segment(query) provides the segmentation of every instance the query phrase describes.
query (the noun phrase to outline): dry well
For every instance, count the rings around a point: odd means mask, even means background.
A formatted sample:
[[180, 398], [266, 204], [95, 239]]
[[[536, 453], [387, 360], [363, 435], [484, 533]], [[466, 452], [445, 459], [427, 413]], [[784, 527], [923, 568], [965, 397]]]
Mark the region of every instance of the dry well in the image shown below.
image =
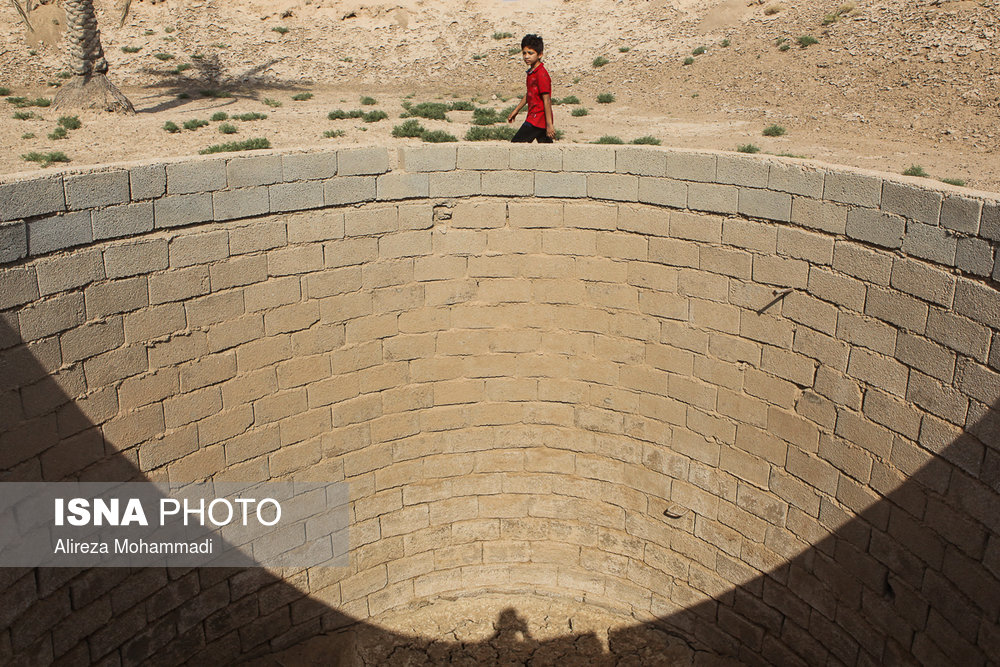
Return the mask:
[[460, 146], [266, 154], [114, 167], [0, 183], [0, 468], [3, 481], [347, 479], [353, 497], [350, 568], [291, 570], [0, 570], [0, 663], [165, 664], [224, 662], [261, 655], [410, 604], [479, 591], [553, 595], [671, 627], [700, 645], [754, 664], [983, 664], [1000, 654], [1000, 263], [1000, 205], [997, 196], [790, 160], [633, 147]]

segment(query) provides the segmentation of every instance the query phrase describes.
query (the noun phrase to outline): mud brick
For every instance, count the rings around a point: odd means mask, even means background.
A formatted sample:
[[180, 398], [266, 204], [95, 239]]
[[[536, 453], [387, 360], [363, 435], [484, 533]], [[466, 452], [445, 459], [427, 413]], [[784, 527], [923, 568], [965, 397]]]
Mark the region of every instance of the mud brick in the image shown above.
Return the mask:
[[500, 170], [508, 168], [509, 160], [509, 146], [493, 146], [459, 145], [457, 153], [457, 161], [456, 165], [458, 169], [489, 170]]
[[869, 208], [853, 207], [848, 213], [846, 231], [847, 235], [851, 238], [888, 248], [900, 248], [903, 244], [903, 238], [906, 231], [906, 221], [901, 217]]
[[792, 201], [791, 216], [791, 222], [798, 225], [834, 234], [845, 235], [849, 206], [795, 196]]
[[496, 196], [509, 197], [526, 196], [534, 193], [535, 172], [511, 171], [499, 171], [483, 172], [482, 177], [482, 195], [487, 196]]
[[883, 211], [901, 216], [914, 221], [936, 226], [939, 220], [943, 199], [941, 193], [913, 185], [887, 181], [883, 185], [881, 207]]
[[646, 177], [639, 177], [638, 201], [647, 203], [676, 208], [686, 208], [688, 199], [688, 187], [686, 183], [675, 179]]
[[[586, 177], [587, 185], [587, 193], [590, 198], [607, 199], [621, 201], [637, 201], [638, 191], [638, 177], [624, 174], [591, 174]], [[538, 187], [538, 179], [536, 179], [536, 190]]]
[[223, 189], [227, 186], [226, 159], [207, 159], [175, 163], [166, 165], [167, 195], [179, 194], [202, 193]]
[[853, 172], [831, 171], [826, 173], [825, 177], [823, 198], [835, 202], [867, 207], [878, 207], [881, 202], [881, 194], [883, 182], [881, 178]]
[[957, 240], [955, 264], [958, 269], [975, 275], [984, 277], [989, 276], [994, 263], [994, 248], [987, 240], [979, 238], [968, 238], [964, 237]]
[[324, 201], [327, 206], [337, 206], [375, 200], [376, 195], [376, 178], [371, 176], [338, 176], [324, 181]]
[[133, 167], [129, 170], [129, 177], [131, 200], [136, 201], [156, 198], [163, 196], [166, 191], [166, 170], [164, 164], [153, 164]]
[[481, 173], [472, 171], [462, 171], [458, 172], [434, 172], [429, 175], [429, 197], [465, 197], [478, 195], [482, 192], [481, 183]]
[[927, 324], [929, 308], [927, 304], [895, 290], [873, 286], [869, 286], [867, 294], [867, 298], [865, 302], [865, 314], [875, 317], [901, 328], [916, 332], [923, 332]]
[[40, 178], [6, 184], [0, 184], [0, 201], [4, 203], [0, 208], [0, 222], [49, 214], [65, 210], [65, 195], [63, 177]]
[[892, 259], [887, 255], [864, 247], [854, 243], [838, 241], [835, 244], [833, 268], [838, 271], [860, 279], [866, 282], [888, 287], [892, 269]]
[[32, 255], [39, 255], [66, 248], [87, 244], [93, 240], [92, 219], [92, 213], [88, 210], [56, 215], [32, 220], [27, 223], [27, 239], [28, 253]]
[[947, 307], [951, 305], [955, 295], [956, 283], [954, 276], [917, 260], [897, 258], [893, 263], [891, 283], [892, 287], [925, 300]]
[[535, 175], [534, 184], [534, 196], [541, 197], [581, 198], [587, 196], [588, 188], [587, 175], [575, 173], [556, 173], [540, 172]]
[[955, 266], [957, 251], [957, 237], [953, 232], [941, 227], [912, 222], [908, 222], [905, 236], [903, 240], [902, 248], [904, 252], [910, 255], [948, 266]]
[[39, 291], [41, 295], [53, 294], [93, 283], [104, 278], [104, 268], [103, 257], [98, 249], [84, 250], [50, 259], [37, 261], [36, 268]]
[[84, 319], [84, 300], [82, 294], [76, 292], [64, 294], [44, 301], [35, 303], [20, 310], [19, 315], [20, 330], [22, 339], [26, 341], [37, 340], [68, 329], [83, 323]]
[[212, 204], [214, 220], [220, 221], [252, 217], [267, 214], [270, 210], [269, 192], [267, 187], [252, 187], [235, 190], [219, 191], [212, 193]]
[[425, 198], [429, 196], [429, 179], [427, 174], [388, 173], [377, 177], [376, 182], [376, 199], [380, 201], [416, 198]]
[[739, 213], [751, 217], [787, 222], [790, 220], [792, 195], [785, 193], [749, 188], [739, 188], [738, 209]]
[[964, 279], [958, 279], [955, 294], [954, 309], [957, 314], [962, 315], [1000, 332], [1000, 291], [991, 286]]
[[698, 154], [687, 152], [666, 152], [665, 176], [681, 180], [704, 182], [715, 182], [717, 170], [717, 156], [710, 154]]
[[111, 246], [105, 249], [104, 254], [105, 270], [106, 276], [110, 279], [127, 277], [149, 273], [167, 268], [168, 262], [168, 247], [165, 239], [156, 239], [147, 241]]
[[141, 276], [132, 278], [101, 283], [89, 286], [84, 290], [87, 319], [106, 317], [111, 315], [135, 310], [148, 304], [148, 292], [147, 279]]
[[952, 195], [946, 195], [942, 204], [940, 215], [940, 223], [942, 227], [967, 234], [978, 235], [980, 228], [980, 219], [983, 208], [983, 202], [975, 199]]
[[[286, 182], [295, 181], [325, 179], [332, 177], [337, 173], [338, 163], [338, 154], [332, 150], [323, 152], [299, 153], [281, 155], [281, 180]], [[234, 187], [231, 179], [229, 187]]]
[[295, 211], [313, 208], [320, 208], [324, 206], [325, 202], [324, 184], [320, 182], [304, 181], [303, 182], [279, 183], [268, 186], [268, 190], [270, 209], [272, 213]]
[[383, 174], [389, 170], [388, 153], [387, 148], [363, 148], [338, 151], [338, 176], [345, 176], [368, 175]]
[[688, 208], [694, 210], [728, 214], [734, 214], [738, 212], [739, 189], [735, 186], [706, 183], [689, 183], [688, 188]]

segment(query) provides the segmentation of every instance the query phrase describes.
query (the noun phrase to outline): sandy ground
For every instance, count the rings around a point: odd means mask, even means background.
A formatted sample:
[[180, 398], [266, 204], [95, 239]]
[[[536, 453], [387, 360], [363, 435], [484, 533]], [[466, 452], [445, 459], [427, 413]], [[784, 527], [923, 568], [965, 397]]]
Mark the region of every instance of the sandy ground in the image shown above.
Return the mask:
[[[536, 30], [546, 38], [546, 63], [554, 79], [554, 98], [577, 97], [580, 103], [556, 106], [555, 120], [566, 142], [589, 142], [608, 134], [627, 141], [651, 135], [667, 146], [729, 150], [748, 143], [766, 151], [897, 173], [918, 164], [933, 178], [959, 179], [972, 188], [1000, 193], [1000, 53], [1000, 0], [785, 0], [779, 4], [748, 0], [398, 0], [283, 0], [234, 3], [227, 0], [135, 0], [125, 26], [118, 29], [114, 3], [97, 6], [112, 77], [137, 107], [132, 118], [76, 111], [84, 126], [62, 139], [48, 139], [62, 112], [46, 108], [6, 109], [0, 117], [0, 174], [36, 169], [20, 156], [31, 151], [64, 151], [71, 167], [152, 157], [186, 155], [221, 142], [265, 136], [275, 148], [361, 144], [405, 145], [421, 141], [391, 137], [405, 103], [466, 101], [499, 109], [512, 105], [523, 90], [523, 65], [517, 52], [520, 34]], [[0, 86], [29, 99], [52, 96], [65, 68], [57, 40], [59, 9], [44, 5], [35, 11], [36, 33], [27, 33], [11, 6], [0, 8]], [[265, 120], [236, 122], [236, 134], [221, 135], [218, 122], [173, 134], [163, 130], [164, 123], [209, 118], [219, 110], [230, 115], [254, 111], [268, 114]], [[443, 129], [461, 139], [471, 126], [471, 111], [452, 111], [446, 121], [420, 120], [428, 130]], [[390, 118], [376, 122], [326, 119], [332, 109], [384, 110]], [[763, 137], [763, 129], [776, 123], [786, 129], [783, 136]], [[805, 34], [819, 41], [804, 49], [796, 41]], [[614, 103], [597, 103], [599, 93], [613, 93]], [[222, 91], [234, 97], [205, 97], [201, 91]], [[15, 120], [14, 111], [31, 111], [35, 117]], [[375, 97], [376, 106], [361, 106], [362, 96]], [[311, 100], [293, 101], [297, 93], [312, 93]], [[342, 130], [343, 136], [323, 137], [329, 131]], [[585, 107], [587, 116], [570, 115]], [[598, 56], [610, 62], [595, 67]]]

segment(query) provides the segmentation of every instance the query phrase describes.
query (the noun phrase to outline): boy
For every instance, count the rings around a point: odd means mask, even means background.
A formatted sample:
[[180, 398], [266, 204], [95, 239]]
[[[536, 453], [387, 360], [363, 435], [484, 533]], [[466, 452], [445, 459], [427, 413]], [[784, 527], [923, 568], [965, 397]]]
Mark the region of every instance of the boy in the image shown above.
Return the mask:
[[523, 60], [528, 67], [526, 83], [526, 94], [508, 117], [507, 122], [512, 123], [521, 109], [527, 105], [528, 109], [526, 120], [511, 140], [515, 142], [531, 142], [536, 139], [539, 143], [552, 143], [555, 136], [551, 102], [551, 79], [541, 60], [544, 48], [543, 40], [539, 35], [529, 34], [522, 39], [521, 45]]

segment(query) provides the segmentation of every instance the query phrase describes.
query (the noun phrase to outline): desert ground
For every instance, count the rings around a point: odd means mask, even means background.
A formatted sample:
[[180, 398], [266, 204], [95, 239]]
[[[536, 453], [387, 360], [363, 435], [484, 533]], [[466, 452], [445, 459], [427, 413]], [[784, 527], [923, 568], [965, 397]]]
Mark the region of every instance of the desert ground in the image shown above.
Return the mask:
[[[651, 136], [666, 146], [728, 150], [749, 144], [767, 152], [898, 173], [917, 165], [932, 179], [946, 179], [980, 190], [1000, 192], [1000, 0], [394, 0], [135, 0], [120, 28], [121, 0], [95, 0], [110, 77], [135, 104], [135, 116], [0, 104], [0, 174], [37, 170], [39, 166], [21, 157], [31, 152], [62, 151], [70, 162], [49, 166], [50, 170], [163, 156], [191, 155], [214, 144], [263, 137], [277, 149], [358, 144], [408, 145], [422, 139], [392, 137], [407, 103], [440, 102], [501, 110], [515, 103], [523, 92], [524, 67], [518, 48], [522, 34], [535, 31], [546, 39], [545, 61], [553, 79], [555, 100], [578, 99], [555, 107], [555, 122], [564, 142], [591, 142], [610, 135], [627, 142]], [[10, 2], [0, 6], [0, 84], [10, 98], [51, 98], [68, 75], [61, 39], [62, 9], [52, 0], [32, 10], [29, 31]], [[462, 140], [472, 125], [473, 111], [454, 110], [444, 120], [418, 119], [426, 130], [442, 130]], [[233, 116], [257, 111], [266, 119], [230, 122], [234, 133], [220, 133], [221, 121], [171, 133], [164, 124], [206, 120], [220, 112]], [[83, 125], [63, 138], [49, 138], [63, 114], [77, 115]], [[328, 119], [337, 110], [385, 111], [384, 120]], [[763, 136], [772, 124], [785, 129], [780, 136]], [[598, 103], [601, 93], [614, 95], [614, 102]]]

